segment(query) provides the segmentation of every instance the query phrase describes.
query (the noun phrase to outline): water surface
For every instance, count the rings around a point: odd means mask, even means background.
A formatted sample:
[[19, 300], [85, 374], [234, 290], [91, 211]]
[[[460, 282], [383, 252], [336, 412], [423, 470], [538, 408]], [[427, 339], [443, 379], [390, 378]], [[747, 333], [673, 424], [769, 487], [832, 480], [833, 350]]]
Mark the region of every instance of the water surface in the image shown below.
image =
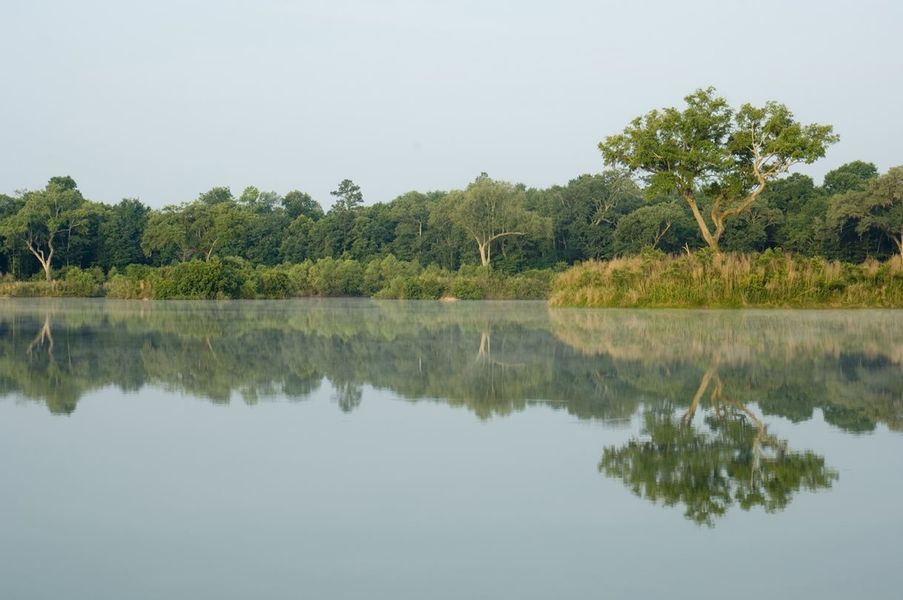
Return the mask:
[[455, 303], [312, 300], [273, 302], [150, 302], [1, 300], [0, 322], [0, 598], [588, 598], [733, 597], [896, 598], [903, 515], [903, 313], [898, 311], [656, 311], [548, 309], [543, 303]]

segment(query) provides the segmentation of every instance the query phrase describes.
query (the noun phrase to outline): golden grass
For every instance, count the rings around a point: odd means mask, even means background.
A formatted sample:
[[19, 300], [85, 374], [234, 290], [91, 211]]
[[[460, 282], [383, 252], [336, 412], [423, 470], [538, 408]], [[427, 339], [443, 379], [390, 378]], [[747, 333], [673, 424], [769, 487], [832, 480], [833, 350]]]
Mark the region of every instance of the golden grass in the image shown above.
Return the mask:
[[729, 254], [715, 255], [705, 250], [692, 255], [670, 256], [654, 254], [603, 261], [592, 261], [575, 266], [558, 276], [553, 284], [550, 304], [554, 306], [609, 307], [782, 307], [805, 308], [891, 307], [903, 307], [903, 268], [897, 260], [885, 262], [870, 261], [856, 265], [819, 258], [798, 257], [777, 251], [767, 251], [762, 254]]

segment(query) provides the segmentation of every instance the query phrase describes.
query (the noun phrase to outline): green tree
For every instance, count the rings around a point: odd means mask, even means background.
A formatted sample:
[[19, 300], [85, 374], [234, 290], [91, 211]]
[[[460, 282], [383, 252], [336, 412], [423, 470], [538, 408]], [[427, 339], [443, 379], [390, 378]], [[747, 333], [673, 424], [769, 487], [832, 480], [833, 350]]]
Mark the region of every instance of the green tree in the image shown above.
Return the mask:
[[855, 230], [860, 236], [872, 231], [877, 232], [894, 243], [902, 264], [903, 262], [903, 166], [892, 167], [886, 174], [869, 181], [861, 191], [852, 191], [832, 197], [829, 211], [830, 221], [839, 229], [849, 222], [855, 223]]
[[425, 194], [417, 192], [410, 192], [395, 199], [389, 204], [390, 218], [395, 223], [390, 249], [391, 253], [401, 260], [411, 261], [419, 257], [426, 241], [429, 237], [428, 225], [431, 208], [435, 205], [435, 199]]
[[[606, 162], [644, 175], [648, 182], [647, 192], [653, 195], [676, 192], [686, 201], [706, 243], [717, 253], [727, 220], [747, 212], [769, 183], [785, 173], [795, 164], [813, 162], [824, 155], [827, 147], [838, 139], [830, 125], [803, 125], [796, 121], [787, 106], [769, 101], [763, 108], [745, 104], [734, 111], [723, 98], [716, 96], [714, 88], [699, 90], [685, 97], [686, 109], [669, 108], [655, 110], [633, 120], [622, 133], [608, 137], [598, 145]], [[704, 217], [700, 207], [700, 198], [708, 198], [710, 203], [709, 220]]]
[[359, 207], [363, 202], [363, 195], [359, 186], [349, 179], [344, 179], [339, 184], [336, 190], [329, 193], [336, 198], [333, 208], [339, 210], [352, 210]]
[[23, 245], [38, 261], [43, 270], [47, 281], [52, 281], [52, 266], [54, 258], [61, 244], [67, 243], [70, 236], [85, 226], [91, 213], [85, 208], [86, 202], [72, 178], [67, 176], [51, 178], [44, 190], [27, 192], [23, 196], [23, 204], [17, 212], [5, 218], [0, 225], [0, 234], [15, 245]]
[[226, 245], [241, 232], [240, 215], [232, 202], [207, 203], [197, 201], [186, 205], [166, 207], [159, 212], [151, 214], [141, 244], [145, 254], [149, 256], [155, 253], [166, 255], [174, 254], [181, 263], [199, 257], [206, 261], [210, 260], [218, 246]]
[[101, 249], [101, 261], [104, 268], [108, 269], [112, 267], [122, 268], [130, 264], [137, 264], [145, 262], [145, 256], [141, 247], [141, 243], [151, 210], [136, 199], [124, 199], [117, 204], [109, 208], [99, 230]]
[[626, 215], [618, 221], [614, 234], [614, 249], [617, 254], [635, 254], [647, 247], [673, 253], [679, 251], [684, 240], [695, 237], [694, 225], [685, 208], [675, 200], [642, 207]]
[[303, 261], [311, 257], [311, 233], [315, 222], [305, 214], [301, 214], [292, 221], [283, 235], [280, 249], [280, 253], [283, 261], [298, 263]]
[[823, 189], [829, 195], [838, 194], [857, 190], [861, 190], [868, 181], [878, 176], [878, 172], [876, 167], [873, 163], [856, 160], [843, 165], [829, 172], [824, 176]]
[[609, 259], [614, 256], [614, 233], [620, 219], [643, 205], [643, 192], [625, 172], [614, 170], [607, 170], [600, 174], [585, 174], [573, 179], [565, 187], [555, 186], [550, 189], [528, 193], [528, 200], [536, 211], [552, 220], [552, 242], [554, 255], [552, 262], [572, 262], [589, 258]]
[[238, 203], [255, 212], [262, 213], [272, 212], [274, 208], [282, 202], [282, 199], [277, 192], [262, 192], [254, 186], [248, 186], [243, 191], [238, 200]]
[[209, 205], [234, 202], [234, 198], [229, 187], [222, 186], [220, 187], [215, 187], [210, 190], [199, 195], [198, 202]]
[[297, 190], [293, 190], [284, 195], [281, 203], [290, 219], [295, 219], [302, 214], [314, 221], [323, 217], [324, 213], [322, 207], [308, 194]]
[[551, 234], [551, 224], [550, 220], [528, 210], [524, 206], [525, 195], [523, 190], [509, 183], [493, 180], [484, 173], [464, 190], [451, 192], [443, 200], [440, 208], [450, 222], [464, 230], [477, 245], [482, 266], [490, 266], [492, 254], [492, 243], [511, 236], [527, 236], [546, 237]]

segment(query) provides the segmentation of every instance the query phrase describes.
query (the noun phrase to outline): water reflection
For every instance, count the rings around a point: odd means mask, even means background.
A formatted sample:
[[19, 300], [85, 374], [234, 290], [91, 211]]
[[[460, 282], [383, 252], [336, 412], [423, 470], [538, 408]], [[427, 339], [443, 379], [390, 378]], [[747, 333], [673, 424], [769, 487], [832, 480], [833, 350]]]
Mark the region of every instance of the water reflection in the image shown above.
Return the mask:
[[[836, 471], [826, 467], [824, 458], [810, 451], [796, 452], [789, 449], [788, 442], [768, 432], [768, 427], [749, 407], [727, 395], [716, 365], [712, 365], [705, 373], [689, 406], [679, 416], [672, 405], [665, 404], [644, 411], [641, 435], [621, 447], [605, 447], [598, 470], [610, 477], [620, 478], [635, 495], [667, 505], [682, 505], [688, 518], [700, 524], [713, 525], [715, 518], [723, 515], [734, 503], [745, 510], [760, 506], [770, 513], [785, 508], [794, 493], [802, 489], [813, 491], [829, 487], [839, 477]], [[695, 426], [694, 419], [708, 390], [709, 408], [704, 418], [704, 427]]]
[[564, 410], [577, 417], [625, 426], [638, 414], [644, 426], [629, 444], [605, 449], [598, 469], [649, 500], [682, 505], [693, 521], [710, 524], [731, 506], [781, 510], [797, 491], [827, 488], [838, 477], [821, 456], [791, 449], [793, 440], [780, 440], [769, 432], [768, 417], [779, 416], [799, 423], [820, 414], [827, 423], [850, 433], [868, 432], [882, 424], [895, 431], [903, 429], [903, 313], [898, 311], [742, 312], [550, 310], [542, 303], [421, 303], [327, 300], [322, 301], [189, 303], [4, 300], [0, 306], [0, 394], [43, 402], [53, 414], [72, 414], [83, 395], [107, 385], [131, 392], [151, 385], [224, 404], [239, 398], [250, 405], [269, 398], [301, 401], [326, 384], [338, 409], [349, 413], [367, 401], [366, 386], [384, 389], [412, 402], [438, 402], [465, 408], [482, 418], [504, 415], [538, 404]]

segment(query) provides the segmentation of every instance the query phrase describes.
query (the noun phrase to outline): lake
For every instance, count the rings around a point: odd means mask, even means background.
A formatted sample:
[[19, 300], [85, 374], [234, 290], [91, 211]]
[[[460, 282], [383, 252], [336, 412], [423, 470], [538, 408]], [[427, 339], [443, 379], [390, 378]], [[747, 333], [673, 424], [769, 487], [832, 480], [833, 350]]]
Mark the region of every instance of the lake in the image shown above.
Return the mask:
[[903, 311], [668, 311], [549, 309], [544, 303], [335, 300], [189, 302], [6, 299], [0, 307], [0, 599], [311, 598], [898, 598], [903, 515]]

